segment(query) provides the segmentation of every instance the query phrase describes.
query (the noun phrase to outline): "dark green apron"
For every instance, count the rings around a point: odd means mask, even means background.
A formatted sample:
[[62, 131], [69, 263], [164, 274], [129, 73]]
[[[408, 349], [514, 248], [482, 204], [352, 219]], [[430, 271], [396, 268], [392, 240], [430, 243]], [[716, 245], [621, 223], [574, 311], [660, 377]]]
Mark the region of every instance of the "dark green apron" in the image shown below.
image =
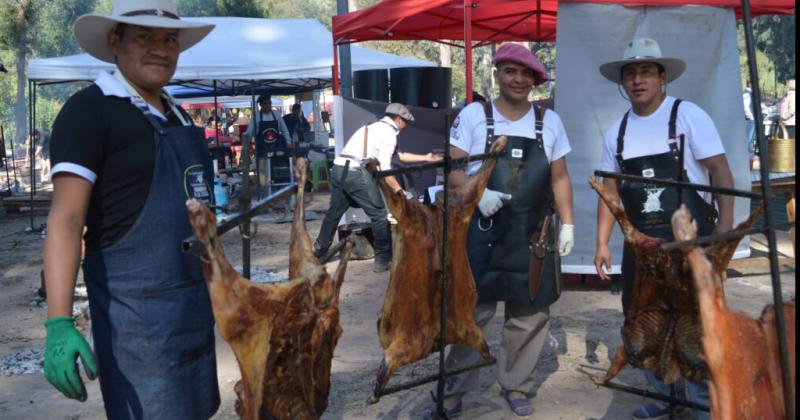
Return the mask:
[[[544, 271], [538, 295], [531, 299], [529, 295], [529, 269], [531, 254], [531, 240], [535, 233], [540, 231], [545, 217], [553, 217], [553, 194], [550, 175], [550, 164], [545, 153], [542, 132], [545, 109], [535, 106], [535, 139], [515, 136], [507, 136], [506, 155], [499, 160], [492, 173], [487, 188], [512, 195], [512, 199], [490, 218], [483, 218], [477, 208], [470, 223], [468, 234], [468, 256], [478, 292], [478, 302], [510, 301], [520, 305], [546, 306], [556, 301], [561, 293], [560, 261], [555, 245], [556, 229], [553, 222], [548, 236], [550, 240], [545, 258]], [[487, 133], [486, 151], [489, 151], [495, 138], [491, 103], [484, 107], [486, 115]]]

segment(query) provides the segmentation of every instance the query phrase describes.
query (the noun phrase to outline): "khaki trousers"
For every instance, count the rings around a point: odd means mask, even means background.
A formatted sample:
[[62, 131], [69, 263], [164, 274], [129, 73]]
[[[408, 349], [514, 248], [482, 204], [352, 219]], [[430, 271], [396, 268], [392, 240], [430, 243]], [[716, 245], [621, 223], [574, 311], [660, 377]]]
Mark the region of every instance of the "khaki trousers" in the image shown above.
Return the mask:
[[[536, 307], [528, 305], [516, 305], [506, 301], [505, 306], [505, 319], [502, 332], [502, 354], [497, 356], [498, 382], [503, 390], [517, 391], [530, 395], [534, 386], [534, 371], [549, 330], [549, 307]], [[461, 396], [466, 392], [476, 390], [481, 372], [477, 369], [448, 378], [445, 388], [445, 396]], [[449, 370], [476, 364], [482, 360], [480, 354], [470, 346], [451, 345], [446, 360], [446, 366]], [[497, 309], [497, 303], [477, 303], [474, 313], [475, 320], [488, 342], [487, 328]]]

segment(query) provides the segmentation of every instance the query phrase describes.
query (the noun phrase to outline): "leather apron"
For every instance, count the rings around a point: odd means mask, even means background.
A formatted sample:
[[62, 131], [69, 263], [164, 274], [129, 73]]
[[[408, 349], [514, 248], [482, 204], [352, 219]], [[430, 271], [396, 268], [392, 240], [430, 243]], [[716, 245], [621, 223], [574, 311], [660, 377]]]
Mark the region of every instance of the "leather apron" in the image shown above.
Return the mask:
[[[529, 295], [529, 273], [531, 253], [531, 240], [540, 229], [546, 217], [553, 217], [553, 194], [550, 175], [550, 164], [545, 153], [542, 132], [545, 109], [535, 106], [535, 139], [515, 136], [506, 136], [508, 140], [505, 156], [499, 159], [491, 175], [487, 188], [512, 195], [512, 199], [490, 218], [484, 218], [477, 208], [470, 222], [468, 234], [468, 256], [478, 292], [478, 302], [509, 301], [519, 305], [546, 306], [556, 301], [561, 293], [560, 261], [554, 245], [555, 229], [551, 223], [550, 241], [544, 263], [544, 270], [538, 295], [532, 301]], [[486, 104], [487, 153], [496, 138], [491, 104]]]
[[274, 183], [288, 183], [290, 180], [289, 169], [289, 157], [287, 141], [281, 133], [278, 118], [272, 110], [270, 110], [273, 120], [269, 121], [263, 121], [261, 112], [258, 113], [258, 133], [256, 147], [258, 157], [270, 159], [271, 172], [270, 177]]
[[[154, 128], [155, 164], [149, 193], [137, 220], [119, 241], [101, 250], [86, 253], [83, 266], [89, 297], [94, 343], [98, 363], [100, 385], [107, 415], [111, 419], [205, 419], [214, 414], [220, 403], [216, 372], [214, 323], [208, 291], [203, 278], [200, 260], [192, 254], [180, 252], [181, 241], [192, 234], [185, 207], [186, 199], [194, 197], [209, 205], [213, 204], [212, 174], [210, 156], [206, 147], [202, 129], [191, 125], [190, 118], [183, 126], [167, 127], [151, 114], [141, 98], [135, 97], [131, 100], [143, 113]], [[172, 104], [174, 112], [182, 112]]]
[[[636, 181], [622, 180], [618, 184], [619, 193], [626, 215], [634, 227], [646, 235], [671, 241], [675, 240], [670, 219], [679, 206], [678, 189], [673, 187], [660, 187]], [[629, 112], [624, 116], [618, 133], [616, 159], [623, 174], [675, 180], [688, 179], [685, 169], [680, 167], [682, 150], [678, 147], [676, 132], [677, 113], [681, 100], [676, 98], [671, 111], [669, 125], [669, 152], [627, 159], [623, 159], [624, 139]], [[682, 189], [682, 201], [687, 207], [698, 224], [699, 236], [711, 234], [716, 224], [717, 212], [714, 206], [705, 201], [695, 190]], [[621, 271], [623, 283], [623, 310], [628, 311], [635, 274], [635, 262], [633, 250], [625, 243]]]

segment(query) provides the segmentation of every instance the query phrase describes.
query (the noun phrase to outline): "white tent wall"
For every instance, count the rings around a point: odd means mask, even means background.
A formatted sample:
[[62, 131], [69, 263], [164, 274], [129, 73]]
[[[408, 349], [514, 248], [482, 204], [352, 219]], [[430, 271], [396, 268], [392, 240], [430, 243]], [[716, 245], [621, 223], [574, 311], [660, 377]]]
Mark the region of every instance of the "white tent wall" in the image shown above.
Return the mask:
[[[596, 239], [596, 210], [597, 196], [586, 181], [600, 165], [602, 141], [608, 127], [630, 107], [629, 101], [623, 98], [618, 87], [602, 77], [598, 70], [599, 64], [620, 59], [627, 43], [635, 37], [649, 37], [658, 41], [664, 55], [683, 59], [687, 64], [686, 72], [667, 87], [667, 94], [696, 103], [711, 116], [721, 136], [737, 189], [751, 190], [751, 182], [745, 138], [745, 128], [734, 10], [699, 6], [663, 7], [627, 7], [618, 5], [560, 2], [558, 12], [556, 72], [557, 84], [555, 106], [565, 125], [572, 147], [567, 159], [574, 190], [574, 208], [577, 236], [575, 251], [563, 261], [563, 271], [574, 273], [595, 273], [593, 263]], [[614, 272], [618, 273], [622, 255], [622, 234], [615, 226], [610, 247], [613, 257]], [[749, 213], [749, 199], [735, 198], [735, 223], [741, 222]], [[749, 243], [746, 238], [740, 245], [735, 258], [749, 256]]]
[[[182, 19], [200, 22], [212, 23], [217, 26], [204, 40], [181, 54], [174, 80], [193, 81], [206, 86], [211, 86], [212, 80], [281, 81], [279, 86], [308, 85], [308, 80], [321, 79], [328, 81], [332, 78], [333, 55], [332, 34], [316, 19], [268, 19], [229, 17], [213, 17], [193, 18]], [[95, 80], [100, 71], [112, 71], [116, 66], [95, 59], [86, 54], [31, 60], [28, 67], [30, 80], [45, 81]], [[385, 53], [353, 45], [352, 50], [353, 70], [434, 65], [429, 62]], [[309, 91], [319, 87], [315, 81]], [[225, 88], [224, 82], [218, 87]]]

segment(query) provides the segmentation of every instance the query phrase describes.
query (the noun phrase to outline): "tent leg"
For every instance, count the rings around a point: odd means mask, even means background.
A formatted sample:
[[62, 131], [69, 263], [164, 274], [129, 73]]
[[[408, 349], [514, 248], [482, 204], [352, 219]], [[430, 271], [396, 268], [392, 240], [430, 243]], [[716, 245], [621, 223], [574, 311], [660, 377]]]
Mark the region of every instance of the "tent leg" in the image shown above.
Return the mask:
[[472, 6], [471, 0], [464, 0], [464, 36], [465, 44], [464, 46], [465, 50], [466, 94], [466, 103], [468, 104], [473, 101], [473, 97], [472, 93], [473, 89], [473, 85], [472, 78], [473, 80], [472, 48], [471, 10]]

